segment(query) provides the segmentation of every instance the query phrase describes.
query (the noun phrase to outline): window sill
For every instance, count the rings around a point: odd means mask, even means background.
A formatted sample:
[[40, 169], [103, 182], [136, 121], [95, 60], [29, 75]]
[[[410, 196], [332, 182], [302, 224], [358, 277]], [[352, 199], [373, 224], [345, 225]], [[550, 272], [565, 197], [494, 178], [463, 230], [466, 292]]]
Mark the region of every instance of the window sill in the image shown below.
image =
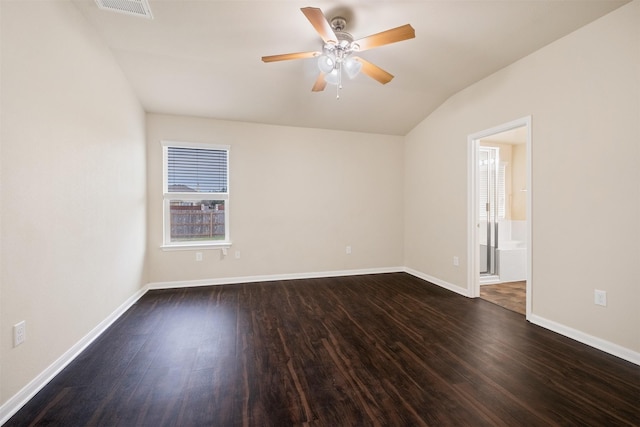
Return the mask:
[[225, 250], [231, 247], [232, 243], [228, 241], [218, 242], [213, 243], [209, 242], [205, 243], [199, 243], [187, 242], [182, 244], [178, 244], [162, 245], [160, 248], [164, 251], [190, 250], [197, 250], [220, 249]]

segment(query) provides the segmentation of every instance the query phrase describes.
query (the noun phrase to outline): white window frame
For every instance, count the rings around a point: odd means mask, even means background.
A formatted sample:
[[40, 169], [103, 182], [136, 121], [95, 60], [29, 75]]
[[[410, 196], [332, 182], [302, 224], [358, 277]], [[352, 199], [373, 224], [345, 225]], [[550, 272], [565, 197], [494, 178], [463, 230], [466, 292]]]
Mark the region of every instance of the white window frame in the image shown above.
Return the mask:
[[[230, 195], [229, 182], [230, 146], [217, 144], [177, 141], [171, 141], [161, 140], [162, 150], [163, 182], [163, 250], [182, 250], [195, 249], [218, 248], [225, 250], [231, 246], [229, 218], [229, 193]], [[168, 147], [179, 147], [201, 149], [223, 150], [227, 151], [227, 192], [168, 192]], [[170, 200], [224, 200], [224, 210], [225, 240], [192, 241], [171, 241], [170, 204]]]

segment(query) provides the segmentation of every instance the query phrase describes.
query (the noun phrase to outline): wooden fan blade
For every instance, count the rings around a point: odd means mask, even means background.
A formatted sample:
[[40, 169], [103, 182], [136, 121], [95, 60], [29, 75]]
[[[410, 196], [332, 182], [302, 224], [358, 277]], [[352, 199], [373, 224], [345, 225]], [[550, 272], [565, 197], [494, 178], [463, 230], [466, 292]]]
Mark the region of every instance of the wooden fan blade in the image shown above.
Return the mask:
[[369, 36], [355, 41], [359, 46], [359, 51], [363, 51], [369, 49], [401, 41], [413, 38], [415, 37], [415, 29], [409, 24], [398, 27]]
[[301, 8], [301, 10], [313, 26], [325, 43], [330, 41], [337, 42], [337, 37], [334, 32], [331, 26], [324, 15], [321, 9], [312, 7]]
[[312, 89], [313, 92], [317, 92], [322, 91], [325, 89], [327, 83], [326, 82], [324, 78], [325, 74], [326, 73], [320, 72]]
[[263, 56], [262, 59], [263, 62], [271, 62], [287, 60], [300, 59], [310, 58], [315, 57], [321, 54], [321, 52], [298, 52], [300, 53], [278, 54], [280, 55]]
[[354, 57], [355, 60], [359, 61], [362, 65], [361, 72], [383, 84], [390, 82], [394, 77], [394, 76], [386, 71], [375, 65], [359, 57]]

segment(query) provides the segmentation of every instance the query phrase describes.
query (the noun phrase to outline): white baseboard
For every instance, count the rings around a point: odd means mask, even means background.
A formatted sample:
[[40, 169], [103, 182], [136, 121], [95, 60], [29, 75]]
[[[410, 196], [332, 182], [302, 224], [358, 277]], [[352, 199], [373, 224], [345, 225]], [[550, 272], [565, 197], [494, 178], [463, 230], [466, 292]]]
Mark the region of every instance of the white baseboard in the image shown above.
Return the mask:
[[562, 335], [625, 360], [640, 366], [640, 353], [633, 351], [632, 350], [591, 335], [585, 333], [567, 326], [544, 318], [537, 315], [531, 314], [527, 320], [534, 324]]
[[466, 297], [470, 296], [469, 289], [461, 287], [437, 278], [429, 275], [407, 267], [403, 270], [407, 273], [424, 280]]
[[0, 407], [0, 426], [6, 422], [71, 362], [97, 338], [128, 309], [143, 295], [147, 292], [149, 287], [145, 286], [128, 299], [122, 304], [118, 308], [61, 356], [52, 364], [43, 371], [23, 388]]
[[221, 285], [260, 282], [318, 278], [348, 276], [402, 272], [406, 270], [402, 267], [385, 267], [379, 268], [334, 271], [303, 273], [299, 273], [234, 277], [198, 280], [163, 282], [153, 282], [148, 285], [149, 289], [165, 289], [204, 286]]

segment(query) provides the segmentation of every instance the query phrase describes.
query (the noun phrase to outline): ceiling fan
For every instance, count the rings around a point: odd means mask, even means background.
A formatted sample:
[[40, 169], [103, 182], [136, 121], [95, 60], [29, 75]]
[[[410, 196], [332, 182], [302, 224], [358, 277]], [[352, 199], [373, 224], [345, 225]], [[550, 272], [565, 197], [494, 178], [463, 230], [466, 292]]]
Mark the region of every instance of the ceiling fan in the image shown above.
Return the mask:
[[266, 56], [261, 57], [264, 63], [287, 60], [311, 58], [317, 57], [320, 72], [311, 91], [317, 92], [323, 91], [328, 83], [338, 85], [338, 99], [341, 86], [343, 69], [351, 79], [361, 72], [383, 84], [387, 83], [392, 80], [394, 76], [381, 68], [353, 54], [380, 46], [415, 38], [415, 29], [408, 24], [355, 40], [352, 35], [345, 31], [346, 21], [343, 17], [336, 17], [328, 21], [320, 9], [312, 7], [300, 8], [303, 13], [313, 26], [324, 42], [322, 51], [313, 51]]

